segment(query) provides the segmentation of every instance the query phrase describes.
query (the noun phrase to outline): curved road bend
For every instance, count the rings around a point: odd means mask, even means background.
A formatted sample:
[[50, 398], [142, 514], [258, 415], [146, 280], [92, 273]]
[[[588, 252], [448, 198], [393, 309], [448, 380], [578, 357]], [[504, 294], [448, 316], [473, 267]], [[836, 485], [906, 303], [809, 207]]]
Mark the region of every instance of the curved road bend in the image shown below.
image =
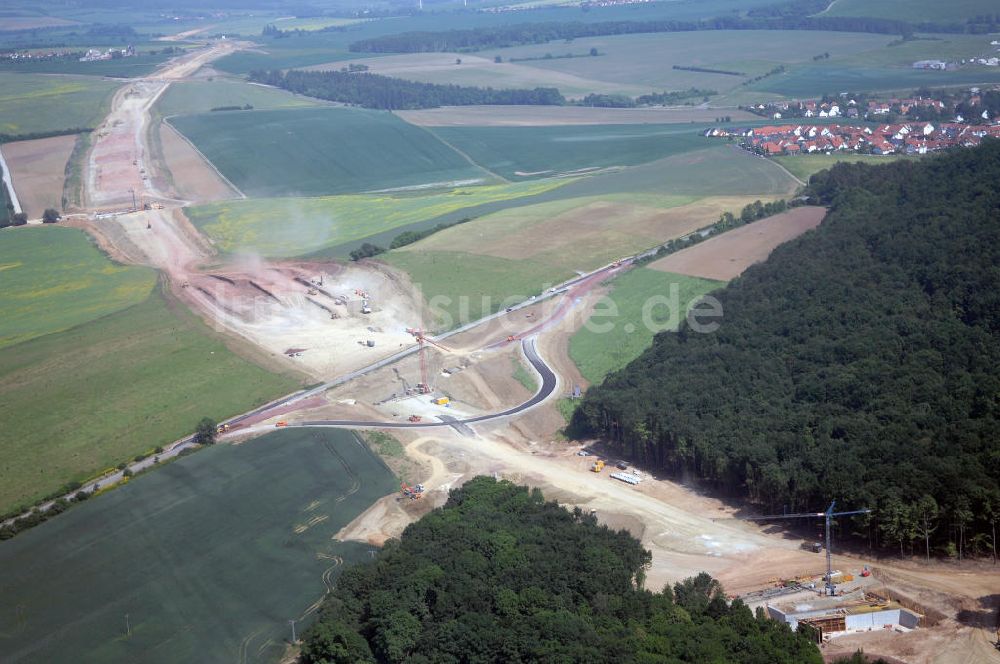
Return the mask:
[[558, 385], [558, 378], [552, 369], [546, 364], [537, 351], [535, 338], [522, 339], [522, 349], [525, 356], [543, 381], [539, 390], [528, 400], [505, 411], [462, 419], [436, 422], [413, 422], [354, 420], [320, 420], [289, 423], [288, 427], [324, 427], [347, 428], [420, 428], [449, 427], [458, 424], [468, 425], [498, 420], [527, 411], [541, 403], [554, 393]]

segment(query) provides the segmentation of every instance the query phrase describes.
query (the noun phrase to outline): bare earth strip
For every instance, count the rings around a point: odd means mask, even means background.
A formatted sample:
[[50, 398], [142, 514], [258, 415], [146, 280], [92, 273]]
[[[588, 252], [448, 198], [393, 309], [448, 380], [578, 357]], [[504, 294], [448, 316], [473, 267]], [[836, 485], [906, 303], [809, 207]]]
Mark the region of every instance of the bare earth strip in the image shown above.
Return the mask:
[[203, 156], [170, 125], [165, 122], [160, 125], [160, 137], [164, 161], [172, 176], [174, 187], [181, 198], [194, 201], [203, 202], [236, 198], [240, 195], [223, 180], [216, 169], [209, 164]]
[[66, 165], [76, 140], [76, 135], [67, 135], [36, 140], [8, 143], [3, 146], [4, 155], [11, 172], [16, 193], [24, 210], [31, 219], [41, 217], [45, 208], [60, 208], [64, 182]]
[[692, 276], [728, 281], [738, 276], [752, 265], [765, 260], [776, 247], [818, 226], [826, 213], [826, 209], [818, 207], [801, 207], [725, 233], [719, 236], [651, 263], [650, 267], [658, 270]]
[[623, 109], [611, 108], [540, 106], [471, 106], [467, 107], [444, 107], [432, 109], [404, 111], [397, 112], [398, 116], [414, 124], [424, 126], [540, 126], [567, 125], [634, 124], [662, 124], [696, 122], [713, 122], [721, 116], [728, 116], [734, 121], [760, 119], [752, 114], [734, 109], [723, 109], [688, 107], [658, 107]]

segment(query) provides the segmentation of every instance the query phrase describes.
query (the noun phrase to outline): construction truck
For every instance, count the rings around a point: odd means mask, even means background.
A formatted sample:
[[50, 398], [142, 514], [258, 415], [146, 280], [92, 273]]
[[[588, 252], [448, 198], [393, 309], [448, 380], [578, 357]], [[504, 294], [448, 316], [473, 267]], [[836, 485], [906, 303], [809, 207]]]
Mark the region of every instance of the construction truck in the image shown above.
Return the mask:
[[364, 314], [371, 314], [372, 310], [367, 300], [362, 301], [361, 313]]
[[225, 424], [219, 424], [217, 427], [217, 434], [222, 434], [227, 433], [230, 429], [231, 428], [229, 424], [223, 423]]
[[432, 400], [432, 403], [436, 405], [447, 405], [450, 403], [450, 399], [447, 397], [439, 397]]
[[605, 466], [605, 462], [602, 460], [595, 461], [590, 470], [595, 473], [599, 473], [603, 470]]
[[275, 427], [287, 427], [288, 425], [287, 421], [280, 421], [276, 422]]
[[411, 500], [415, 500], [421, 498], [424, 490], [423, 484], [419, 484], [415, 487], [411, 487], [404, 482], [401, 483], [401, 492]]
[[408, 421], [414, 423], [418, 423], [422, 421], [422, 417], [418, 415], [414, 414], [414, 415], [409, 416]]

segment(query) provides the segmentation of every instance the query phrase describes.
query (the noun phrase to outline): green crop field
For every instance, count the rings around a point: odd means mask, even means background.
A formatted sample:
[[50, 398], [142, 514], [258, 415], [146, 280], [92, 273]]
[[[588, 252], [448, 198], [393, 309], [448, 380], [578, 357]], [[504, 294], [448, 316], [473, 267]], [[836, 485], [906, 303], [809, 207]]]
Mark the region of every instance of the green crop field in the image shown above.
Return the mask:
[[948, 2], [937, 0], [838, 0], [822, 15], [835, 16], [864, 16], [905, 20], [916, 23], [923, 21], [935, 21], [947, 23], [960, 22], [971, 17], [995, 13], [997, 7], [993, 0], [955, 0]]
[[965, 68], [954, 71], [940, 71], [920, 70], [909, 67], [877, 67], [808, 65], [796, 67], [781, 75], [769, 77], [751, 86], [751, 90], [795, 98], [817, 98], [825, 94], [838, 94], [842, 92], [860, 92], [912, 90], [922, 87], [941, 87], [978, 84], [1000, 83], [1000, 71], [988, 67]]
[[577, 271], [588, 270], [715, 222], [724, 210], [736, 213], [755, 198], [767, 200], [792, 194], [799, 186], [785, 171], [770, 161], [723, 144], [602, 175], [581, 178], [558, 189], [540, 194], [522, 204], [481, 216], [379, 257], [408, 273], [429, 303], [433, 299], [438, 328], [449, 328], [500, 309], [505, 302], [520, 301], [574, 275]]
[[711, 146], [713, 141], [704, 137], [690, 124], [678, 125], [603, 125], [524, 127], [440, 127], [433, 130], [435, 134], [482, 166], [509, 179], [545, 176], [583, 170], [641, 164], [673, 155]]
[[174, 55], [157, 55], [141, 54], [134, 57], [86, 62], [81, 62], [75, 59], [60, 59], [29, 61], [0, 60], [0, 71], [23, 74], [68, 74], [98, 77], [131, 78], [148, 75]]
[[700, 200], [691, 197], [623, 194], [561, 200], [508, 209], [440, 232], [424, 240], [379, 257], [408, 274], [432, 309], [438, 328], [447, 329], [491, 313], [536, 294], [583, 271], [587, 271], [713, 223], [724, 210], [738, 211], [748, 198], [716, 198]]
[[607, 374], [622, 368], [641, 354], [651, 343], [656, 332], [676, 329], [690, 308], [704, 295], [726, 285], [722, 282], [662, 272], [640, 266], [612, 280], [612, 291], [605, 301], [598, 304], [593, 317], [571, 337], [569, 348], [570, 356], [584, 377], [592, 384], [601, 382]]
[[0, 546], [4, 610], [0, 618], [0, 649], [5, 661], [60, 662], [278, 662], [290, 637], [288, 619], [298, 619], [299, 634], [310, 624], [313, 614], [307, 614], [346, 567], [369, 559], [369, 545], [332, 540], [336, 532], [381, 497], [398, 488], [386, 466], [349, 431], [290, 430], [273, 433], [239, 446], [218, 445], [134, 479], [121, 488], [88, 501]]
[[152, 269], [114, 265], [92, 243], [84, 232], [75, 229], [44, 226], [6, 230], [0, 238], [0, 272], [4, 286], [0, 293], [0, 309], [4, 314], [0, 324], [0, 348], [54, 332], [62, 331], [144, 301], [156, 283], [155, 273]]
[[25, 75], [0, 72], [0, 134], [24, 134], [94, 126], [101, 120], [112, 93], [120, 83], [92, 78]]
[[784, 172], [766, 159], [760, 158], [718, 139], [713, 139], [705, 149], [678, 154], [653, 162], [589, 178], [583, 178], [553, 193], [562, 198], [582, 196], [636, 193], [646, 193], [659, 195], [712, 196], [723, 195], [740, 196], [744, 195], [763, 196], [787, 195], [796, 189], [797, 183]]
[[264, 109], [291, 108], [317, 106], [321, 103], [308, 97], [299, 96], [277, 89], [226, 78], [215, 78], [211, 80], [192, 80], [173, 83], [157, 102], [157, 112], [163, 116], [205, 113], [216, 107], [243, 106], [248, 104], [259, 110]]
[[4, 424], [0, 434], [0, 514], [33, 501], [72, 481], [85, 479], [130, 458], [173, 441], [192, 431], [199, 418], [207, 416], [219, 419], [242, 412], [296, 388], [295, 381], [269, 373], [234, 354], [190, 312], [155, 291], [145, 302], [63, 332], [46, 335], [0, 350], [0, 400], [4, 405]]
[[838, 163], [855, 163], [862, 162], [874, 165], [883, 164], [907, 158], [900, 155], [889, 155], [879, 156], [847, 153], [849, 154], [819, 155], [805, 155], [773, 157], [774, 160], [806, 183], [813, 174], [829, 168]]
[[284, 196], [314, 196], [450, 183], [484, 182], [493, 179], [491, 175], [474, 166], [427, 131], [404, 122], [391, 113], [340, 108], [303, 109], [201, 114], [175, 118], [171, 123], [193, 142], [222, 173], [247, 195], [259, 197]]
[[[814, 55], [827, 52], [834, 56], [881, 48], [893, 40], [892, 36], [851, 33], [808, 31], [700, 31], [683, 33], [621, 35], [576, 39], [570, 45], [559, 42], [483, 51], [478, 55], [490, 60], [499, 55], [506, 61], [512, 58], [543, 58], [548, 53], [559, 55], [567, 52], [584, 53], [595, 47], [602, 56], [565, 59], [540, 59], [516, 64], [582, 78], [630, 86], [632, 95], [655, 91], [680, 90], [692, 87], [707, 88], [723, 93], [739, 88], [743, 80], [763, 73], [780, 64], [811, 62]], [[746, 73], [746, 77], [672, 69], [674, 65], [703, 67]]]
[[517, 260], [452, 251], [422, 250], [416, 249], [412, 251], [394, 251], [380, 257], [390, 264], [408, 273], [412, 281], [422, 292], [425, 299], [429, 304], [438, 330], [446, 330], [477, 319], [543, 291], [546, 287], [574, 276], [574, 272], [533, 260]]
[[270, 257], [292, 257], [321, 251], [381, 234], [377, 241], [387, 246], [391, 236], [451, 213], [455, 214], [491, 203], [512, 202], [539, 195], [570, 183], [563, 180], [546, 181], [458, 188], [427, 194], [387, 194], [347, 195], [312, 198], [257, 199], [219, 202], [190, 208], [186, 211], [193, 223], [212, 238], [224, 252], [251, 251]]

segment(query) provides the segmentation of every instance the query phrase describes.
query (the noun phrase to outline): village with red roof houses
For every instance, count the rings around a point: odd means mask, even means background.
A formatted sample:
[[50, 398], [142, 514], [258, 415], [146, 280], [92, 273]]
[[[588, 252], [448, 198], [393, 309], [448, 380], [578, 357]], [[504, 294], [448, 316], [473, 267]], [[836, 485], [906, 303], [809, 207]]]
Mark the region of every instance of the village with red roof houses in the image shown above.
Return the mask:
[[761, 155], [779, 155], [847, 151], [879, 155], [894, 154], [923, 154], [953, 147], [971, 147], [977, 145], [986, 137], [1000, 138], [1000, 124], [976, 125], [957, 123], [906, 122], [871, 126], [830, 124], [788, 124], [736, 129], [726, 128], [713, 128], [705, 131], [706, 137], [738, 139], [744, 148]]

